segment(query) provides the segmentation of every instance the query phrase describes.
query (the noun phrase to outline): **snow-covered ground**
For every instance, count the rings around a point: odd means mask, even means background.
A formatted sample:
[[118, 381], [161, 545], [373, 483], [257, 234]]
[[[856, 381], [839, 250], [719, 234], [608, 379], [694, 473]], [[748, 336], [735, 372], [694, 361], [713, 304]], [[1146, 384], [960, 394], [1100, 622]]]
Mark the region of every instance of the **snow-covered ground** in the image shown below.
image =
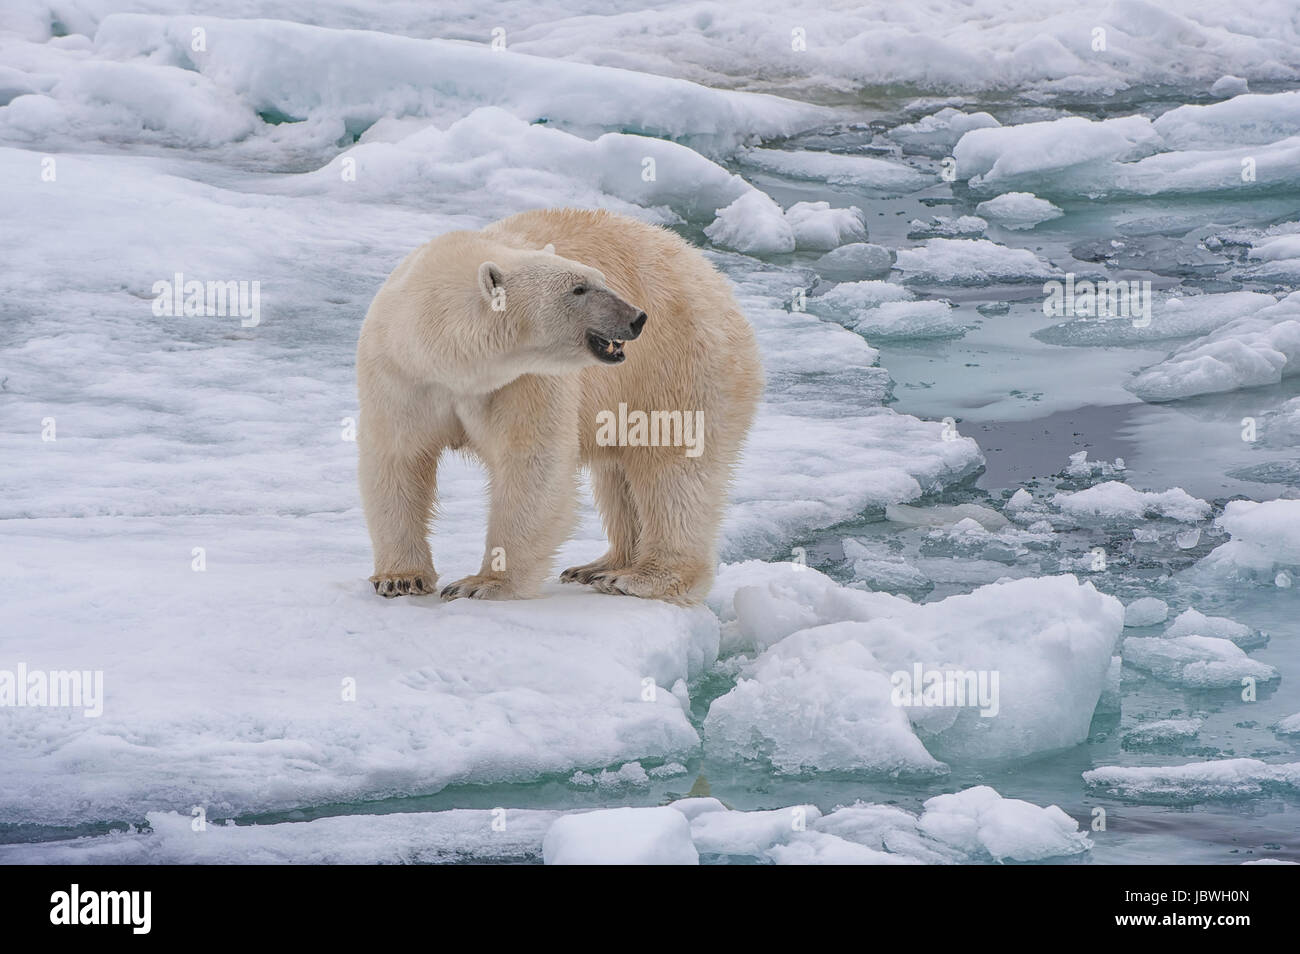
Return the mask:
[[[834, 863], [1241, 861], [1223, 846], [1300, 860], [1296, 839], [1300, 572], [1300, 11], [1280, 0], [1239, 12], [1196, 0], [1166, 6], [1120, 0], [1093, 12], [1065, 2], [789, 4], [517, 2], [374, 4], [365, 0], [18, 0], [0, 21], [0, 487], [0, 862], [432, 862], [470, 860]], [[700, 245], [733, 283], [762, 348], [768, 388], [734, 487], [714, 593], [694, 610], [549, 584], [540, 600], [508, 604], [375, 598], [355, 482], [353, 347], [369, 298], [402, 255], [431, 236], [532, 207], [602, 206], [672, 227]], [[482, 471], [460, 458], [444, 461], [433, 549], [451, 579], [478, 563], [485, 517]], [[1049, 282], [1146, 281], [1146, 314], [1044, 313]], [[14, 705], [4, 677], [18, 671], [103, 673], [95, 706]], [[175, 315], [159, 307], [160, 283], [246, 282], [245, 311]], [[603, 552], [599, 522], [589, 500], [557, 567]], [[898, 690], [926, 676], [971, 682], [965, 706]]]

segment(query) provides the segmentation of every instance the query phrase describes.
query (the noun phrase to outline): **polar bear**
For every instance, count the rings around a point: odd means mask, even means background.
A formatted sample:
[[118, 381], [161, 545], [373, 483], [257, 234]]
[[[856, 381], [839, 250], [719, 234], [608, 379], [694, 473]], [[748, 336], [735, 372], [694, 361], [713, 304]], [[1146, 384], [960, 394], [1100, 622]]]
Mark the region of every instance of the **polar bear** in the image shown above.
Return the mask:
[[442, 588], [442, 598], [514, 599], [534, 596], [575, 520], [579, 468], [587, 465], [610, 550], [595, 562], [565, 570], [560, 580], [588, 584], [603, 592], [692, 604], [703, 598], [716, 570], [716, 542], [731, 475], [764, 386], [755, 336], [724, 279], [696, 249], [670, 231], [605, 211], [563, 209], [525, 212], [482, 229], [444, 234], [409, 255], [383, 284], [366, 315], [358, 346], [360, 489], [374, 552], [374, 589], [385, 597], [435, 592], [437, 579], [428, 542], [439, 457], [448, 448], [472, 452], [484, 463], [490, 478], [490, 509], [485, 554], [479, 572]]

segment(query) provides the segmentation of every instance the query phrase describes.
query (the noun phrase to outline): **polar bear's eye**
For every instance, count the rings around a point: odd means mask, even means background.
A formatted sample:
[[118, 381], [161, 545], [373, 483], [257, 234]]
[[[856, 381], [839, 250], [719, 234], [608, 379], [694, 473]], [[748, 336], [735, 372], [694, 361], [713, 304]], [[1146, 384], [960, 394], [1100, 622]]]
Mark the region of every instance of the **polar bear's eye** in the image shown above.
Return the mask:
[[584, 285], [578, 285], [573, 290], [573, 294], [578, 295], [584, 295], [587, 289]]

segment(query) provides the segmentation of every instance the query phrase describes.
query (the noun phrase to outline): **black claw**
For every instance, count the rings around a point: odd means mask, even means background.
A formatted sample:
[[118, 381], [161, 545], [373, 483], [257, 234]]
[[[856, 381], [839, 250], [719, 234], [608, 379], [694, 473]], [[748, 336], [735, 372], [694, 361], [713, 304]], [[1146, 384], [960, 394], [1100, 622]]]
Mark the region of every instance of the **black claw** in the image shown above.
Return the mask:
[[401, 580], [397, 582], [397, 588], [400, 593], [405, 594], [409, 592], [410, 584], [408, 580]]
[[376, 593], [378, 593], [380, 588], [380, 580], [372, 581], [373, 586]]
[[424, 583], [422, 578], [415, 578], [414, 584], [417, 590], [422, 591], [424, 590]]

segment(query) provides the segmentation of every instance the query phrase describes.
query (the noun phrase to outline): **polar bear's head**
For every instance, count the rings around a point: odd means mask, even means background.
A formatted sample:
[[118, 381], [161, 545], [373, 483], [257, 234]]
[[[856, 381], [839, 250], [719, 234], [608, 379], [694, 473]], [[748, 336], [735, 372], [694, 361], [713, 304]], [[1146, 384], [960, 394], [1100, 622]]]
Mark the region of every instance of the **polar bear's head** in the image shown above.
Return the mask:
[[505, 257], [502, 264], [483, 260], [477, 271], [478, 286], [487, 308], [504, 321], [510, 330], [513, 349], [527, 352], [544, 369], [562, 373], [595, 363], [616, 364], [625, 360], [624, 343], [639, 336], [647, 320], [646, 313], [608, 288], [601, 271], [557, 255], [549, 244], [544, 250]]

